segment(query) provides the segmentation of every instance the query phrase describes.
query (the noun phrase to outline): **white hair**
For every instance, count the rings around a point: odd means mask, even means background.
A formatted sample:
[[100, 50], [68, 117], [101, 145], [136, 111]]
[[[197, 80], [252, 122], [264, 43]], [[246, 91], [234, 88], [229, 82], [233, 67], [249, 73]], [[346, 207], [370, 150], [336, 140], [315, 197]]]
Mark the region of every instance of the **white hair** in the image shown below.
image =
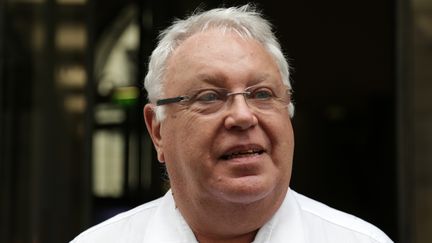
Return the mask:
[[[253, 39], [261, 43], [264, 47], [274, 59], [277, 64], [284, 84], [291, 90], [289, 75], [289, 65], [281, 50], [280, 45], [272, 31], [272, 25], [251, 5], [247, 4], [240, 7], [218, 8], [203, 12], [198, 12], [183, 20], [177, 20], [159, 35], [159, 43], [152, 53], [149, 62], [148, 72], [145, 79], [144, 85], [148, 93], [148, 98], [150, 102], [154, 103], [164, 95], [163, 81], [166, 69], [166, 64], [168, 59], [176, 48], [189, 37], [197, 33], [203, 32], [211, 28], [216, 28], [225, 31], [229, 30], [239, 34], [240, 36]], [[164, 119], [164, 110], [162, 105], [156, 108], [156, 119], [160, 121]], [[291, 101], [288, 108], [291, 117], [294, 113], [294, 106]]]

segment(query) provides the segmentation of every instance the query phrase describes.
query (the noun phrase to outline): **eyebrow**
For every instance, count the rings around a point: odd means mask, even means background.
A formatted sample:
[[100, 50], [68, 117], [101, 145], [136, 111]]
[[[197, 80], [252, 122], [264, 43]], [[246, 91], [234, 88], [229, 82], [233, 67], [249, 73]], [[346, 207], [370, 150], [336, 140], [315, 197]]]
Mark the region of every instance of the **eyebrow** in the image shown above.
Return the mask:
[[216, 86], [223, 86], [219, 84], [222, 82], [223, 84], [226, 80], [226, 76], [225, 78], [224, 75], [220, 74], [208, 74], [202, 73], [204, 74], [198, 74], [194, 79], [197, 81]]
[[[195, 80], [205, 84], [209, 84], [216, 87], [223, 87], [227, 80], [226, 76], [222, 74], [214, 73], [216, 74], [211, 74], [201, 73], [203, 74], [199, 74], [193, 79]], [[252, 86], [257, 84], [263, 82], [275, 79], [277, 79], [268, 73], [260, 73], [251, 78], [247, 82], [249, 86]]]
[[255, 84], [256, 83], [267, 81], [273, 79], [273, 76], [268, 73], [263, 73], [259, 75], [257, 75], [257, 77], [253, 79]]

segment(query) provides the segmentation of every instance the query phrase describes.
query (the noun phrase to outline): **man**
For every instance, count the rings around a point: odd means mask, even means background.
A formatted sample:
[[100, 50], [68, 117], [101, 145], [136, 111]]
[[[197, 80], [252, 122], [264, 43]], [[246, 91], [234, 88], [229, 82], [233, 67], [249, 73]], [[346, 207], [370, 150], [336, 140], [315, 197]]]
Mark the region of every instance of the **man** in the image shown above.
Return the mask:
[[301, 242], [327, 242], [335, 243], [358, 242], [392, 242], [385, 234], [370, 224], [300, 195], [289, 188], [292, 164], [294, 141], [291, 119], [294, 109], [291, 99], [288, 65], [268, 22], [248, 4], [238, 8], [216, 9], [196, 14], [184, 20], [177, 21], [161, 34], [160, 41], [151, 57], [145, 83], [150, 102], [144, 109], [145, 121], [158, 155], [158, 160], [166, 165], [172, 189], [163, 197], [115, 217], [88, 230], [76, 238], [73, 242], [202, 242], [270, 242], [274, 243]]

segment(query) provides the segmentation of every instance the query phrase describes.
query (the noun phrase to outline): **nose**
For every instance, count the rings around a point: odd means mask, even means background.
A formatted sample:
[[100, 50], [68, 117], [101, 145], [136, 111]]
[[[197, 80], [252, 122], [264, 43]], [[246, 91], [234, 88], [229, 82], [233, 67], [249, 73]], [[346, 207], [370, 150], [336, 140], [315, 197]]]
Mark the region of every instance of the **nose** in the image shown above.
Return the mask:
[[240, 93], [237, 95], [233, 95], [231, 104], [228, 105], [227, 110], [227, 114], [225, 118], [224, 124], [227, 129], [246, 130], [258, 124], [258, 120], [255, 114], [248, 105], [246, 101], [246, 97]]

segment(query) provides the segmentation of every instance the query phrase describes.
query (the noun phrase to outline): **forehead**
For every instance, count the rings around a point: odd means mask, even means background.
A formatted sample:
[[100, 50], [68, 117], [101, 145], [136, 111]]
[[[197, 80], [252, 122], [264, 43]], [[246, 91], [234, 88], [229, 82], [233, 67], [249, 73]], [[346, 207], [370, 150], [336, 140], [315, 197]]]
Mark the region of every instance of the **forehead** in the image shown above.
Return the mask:
[[220, 82], [231, 82], [235, 79], [237, 82], [257, 79], [264, 77], [280, 80], [280, 76], [278, 68], [274, 60], [261, 43], [251, 38], [243, 37], [232, 31], [224, 31], [217, 29], [212, 29], [207, 31], [195, 34], [184, 41], [176, 48], [167, 62], [167, 67], [164, 82], [166, 88], [170, 89], [177, 86], [179, 83], [183, 86], [190, 84], [196, 84], [203, 81]]

